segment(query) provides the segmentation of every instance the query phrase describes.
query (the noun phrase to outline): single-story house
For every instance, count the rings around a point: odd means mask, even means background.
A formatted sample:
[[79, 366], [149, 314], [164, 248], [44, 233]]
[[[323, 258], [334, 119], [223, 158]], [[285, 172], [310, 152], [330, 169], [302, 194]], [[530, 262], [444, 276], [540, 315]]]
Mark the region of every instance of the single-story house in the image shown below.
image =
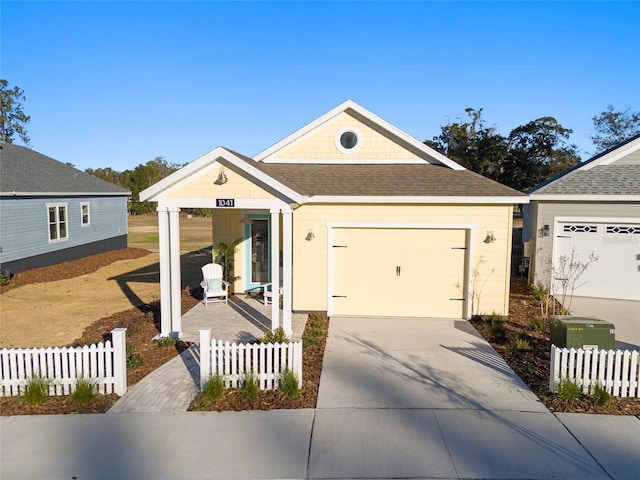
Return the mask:
[[103, 252], [127, 247], [127, 200], [130, 192], [28, 148], [12, 144], [0, 143], [0, 264], [3, 271], [15, 273], [30, 269], [47, 266]]
[[640, 133], [617, 146], [601, 153], [552, 179], [529, 190], [530, 204], [525, 207], [524, 224], [525, 257], [530, 257], [529, 277], [532, 282], [549, 284], [551, 274], [557, 277], [560, 259], [572, 259], [583, 264], [588, 263], [591, 254], [598, 259], [590, 263], [576, 283], [575, 296], [620, 299], [640, 301]]
[[213, 208], [212, 245], [242, 239], [235, 257], [235, 292], [252, 291], [269, 282], [282, 285], [282, 324], [277, 301], [272, 303], [272, 326], [291, 330], [291, 312], [322, 311], [332, 315], [366, 315], [408, 317], [468, 318], [476, 312], [508, 314], [513, 204], [527, 203], [528, 196], [469, 171], [350, 100], [345, 102], [252, 158], [219, 146], [141, 193], [140, 199], [159, 203], [162, 335], [180, 334], [180, 313], [179, 212], [181, 208]]

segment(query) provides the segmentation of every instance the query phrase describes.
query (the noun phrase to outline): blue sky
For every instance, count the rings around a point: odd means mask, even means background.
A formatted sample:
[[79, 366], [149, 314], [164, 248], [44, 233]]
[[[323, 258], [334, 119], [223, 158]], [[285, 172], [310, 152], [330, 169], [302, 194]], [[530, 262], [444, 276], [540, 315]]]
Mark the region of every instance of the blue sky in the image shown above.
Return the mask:
[[617, 109], [640, 110], [640, 2], [229, 2], [1, 2], [1, 77], [22, 88], [26, 95], [25, 112], [32, 116], [28, 128], [33, 149], [81, 169], [111, 167], [120, 172], [163, 155], [170, 163], [187, 163], [220, 145], [253, 156], [344, 101], [353, 100], [421, 141], [439, 134], [441, 125], [465, 116], [465, 107], [483, 108], [484, 120], [503, 134], [540, 116], [554, 116], [563, 126], [574, 130], [570, 140], [577, 145], [584, 160], [595, 152], [589, 137], [593, 130], [592, 118], [611, 104]]

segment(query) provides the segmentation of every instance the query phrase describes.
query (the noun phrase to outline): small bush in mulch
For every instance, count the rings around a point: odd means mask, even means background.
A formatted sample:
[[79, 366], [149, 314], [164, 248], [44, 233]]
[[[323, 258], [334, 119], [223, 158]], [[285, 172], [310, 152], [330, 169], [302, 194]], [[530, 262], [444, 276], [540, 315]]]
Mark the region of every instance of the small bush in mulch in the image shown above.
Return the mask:
[[296, 396], [294, 389], [289, 385], [282, 389], [260, 391], [256, 399], [249, 398], [242, 389], [227, 389], [219, 396], [209, 395], [209, 386], [198, 394], [189, 407], [189, 411], [234, 411], [309, 408], [315, 408], [316, 405], [325, 346], [329, 323], [328, 317], [318, 314], [311, 314], [306, 324], [303, 336], [303, 377], [302, 382]]

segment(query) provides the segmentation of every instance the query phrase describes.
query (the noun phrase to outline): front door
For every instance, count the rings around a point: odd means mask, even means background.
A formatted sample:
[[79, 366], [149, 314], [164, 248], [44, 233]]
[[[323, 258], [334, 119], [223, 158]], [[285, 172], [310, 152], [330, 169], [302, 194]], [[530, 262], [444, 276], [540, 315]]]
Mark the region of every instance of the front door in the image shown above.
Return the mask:
[[264, 215], [248, 215], [252, 222], [246, 225], [245, 230], [246, 256], [249, 260], [246, 264], [245, 275], [245, 289], [249, 290], [257, 288], [270, 281], [270, 228], [268, 216]]

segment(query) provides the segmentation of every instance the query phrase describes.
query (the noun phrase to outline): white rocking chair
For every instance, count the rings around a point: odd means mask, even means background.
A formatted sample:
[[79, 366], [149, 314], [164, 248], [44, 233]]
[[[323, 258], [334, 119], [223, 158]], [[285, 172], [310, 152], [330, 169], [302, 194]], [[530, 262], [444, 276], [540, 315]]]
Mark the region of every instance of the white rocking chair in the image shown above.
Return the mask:
[[201, 283], [203, 290], [203, 301], [206, 307], [209, 302], [225, 302], [228, 306], [228, 295], [230, 283], [224, 280], [223, 279], [223, 272], [222, 265], [211, 263], [202, 267], [203, 280]]

